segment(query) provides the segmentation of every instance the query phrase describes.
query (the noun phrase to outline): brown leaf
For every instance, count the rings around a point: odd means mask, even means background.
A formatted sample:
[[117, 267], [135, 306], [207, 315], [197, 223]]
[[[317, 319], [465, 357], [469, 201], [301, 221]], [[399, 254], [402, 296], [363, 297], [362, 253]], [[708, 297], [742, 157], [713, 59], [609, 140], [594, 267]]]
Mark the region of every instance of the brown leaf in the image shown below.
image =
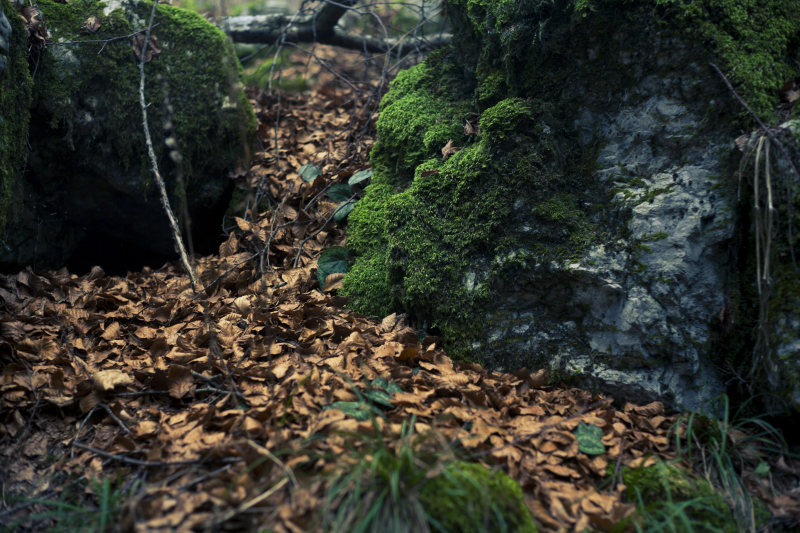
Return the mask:
[[[161, 50], [154, 33], [151, 33], [146, 49], [145, 60], [145, 64], [151, 61], [153, 57], [160, 55]], [[137, 60], [141, 61], [142, 49], [144, 47], [145, 37], [145, 33], [136, 33], [131, 39], [132, 47]]]
[[23, 5], [19, 10], [20, 15], [28, 32], [28, 42], [30, 47], [36, 50], [42, 50], [46, 48], [46, 42], [49, 37], [41, 12], [38, 8], [30, 5]]
[[473, 136], [477, 134], [478, 132], [477, 128], [476, 128], [468, 121], [465, 122], [464, 131], [465, 135], [469, 136]]
[[454, 142], [451, 138], [447, 143], [442, 149], [441, 151], [444, 162], [451, 156], [458, 152], [461, 148], [455, 146]]
[[321, 290], [324, 292], [330, 292], [334, 290], [338, 290], [342, 285], [346, 273], [332, 273], [327, 275], [325, 279], [325, 283]]
[[126, 373], [120, 370], [113, 369], [96, 372], [91, 378], [93, 384], [96, 390], [103, 392], [110, 391], [121, 385], [129, 385], [133, 384], [133, 379]]
[[92, 16], [85, 21], [84, 25], [80, 30], [82, 34], [91, 34], [95, 33], [100, 29], [101, 25], [101, 21], [97, 16]]
[[183, 397], [194, 390], [194, 383], [191, 371], [187, 368], [181, 365], [173, 364], [168, 368], [167, 378], [169, 382], [169, 395], [174, 398], [179, 399]]

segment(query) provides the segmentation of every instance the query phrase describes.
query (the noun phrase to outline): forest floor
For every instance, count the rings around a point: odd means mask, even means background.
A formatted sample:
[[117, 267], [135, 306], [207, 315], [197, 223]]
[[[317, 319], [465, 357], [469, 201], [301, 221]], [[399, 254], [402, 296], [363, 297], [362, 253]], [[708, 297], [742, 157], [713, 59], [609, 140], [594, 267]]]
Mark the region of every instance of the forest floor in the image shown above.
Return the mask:
[[[356, 85], [340, 87], [324, 81], [304, 94], [251, 91], [264, 150], [255, 155], [247, 184], [268, 189], [266, 209], [237, 219], [217, 255], [196, 258], [195, 265], [203, 290], [195, 293], [178, 262], [112, 277], [97, 267], [85, 275], [27, 270], [0, 278], [0, 530], [81, 530], [97, 519], [98, 530], [148, 531], [265, 530], [296, 532], [327, 528], [345, 501], [341, 480], [382, 450], [395, 455], [411, 452], [429, 478], [455, 457], [503, 470], [524, 489], [525, 503], [542, 531], [607, 530], [634, 514], [637, 503], [627, 496], [621, 473], [624, 467], [646, 466], [664, 458], [694, 468], [676, 449], [682, 425], [658, 403], [615, 406], [611, 397], [555, 384], [542, 372], [492, 373], [477, 365], [451, 362], [437, 338], [421, 336], [402, 315], [367, 317], [351, 312], [337, 291], [339, 275], [319, 280], [316, 260], [325, 249], [345, 243], [344, 223], [333, 216], [339, 202], [327, 195], [367, 166], [376, 116], [362, 100], [376, 95]], [[749, 489], [785, 524], [800, 519], [800, 496], [786, 487], [796, 487], [797, 463], [776, 454], [745, 461], [739, 473]], [[588, 427], [601, 429], [594, 442], [579, 441], [579, 433]], [[315, 177], [297, 173], [302, 164], [314, 164], [322, 173]], [[765, 460], [771, 475], [754, 473]]]

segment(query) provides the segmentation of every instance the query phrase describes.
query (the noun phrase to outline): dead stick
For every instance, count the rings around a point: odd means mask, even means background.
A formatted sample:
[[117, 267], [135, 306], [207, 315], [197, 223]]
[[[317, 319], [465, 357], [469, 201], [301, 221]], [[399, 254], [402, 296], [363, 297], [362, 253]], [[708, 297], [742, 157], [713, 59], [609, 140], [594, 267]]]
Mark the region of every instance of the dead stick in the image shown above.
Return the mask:
[[164, 181], [159, 171], [156, 155], [153, 146], [149, 128], [145, 95], [145, 72], [144, 67], [147, 57], [146, 53], [157, 8], [158, 0], [154, 0], [150, 17], [144, 41], [142, 45], [139, 66], [140, 73], [139, 94], [140, 105], [142, 113], [142, 121], [148, 153], [153, 173], [161, 195], [162, 206], [169, 220], [174, 241], [184, 268], [189, 276], [193, 292], [196, 292], [197, 281], [195, 272], [189, 260], [180, 232], [179, 226], [172, 209], [170, 205]]
[[[737, 100], [752, 116], [768, 137], [778, 148], [785, 159], [796, 178], [800, 179], [800, 174], [790, 156], [782, 144], [773, 133], [758, 116], [740, 96], [734, 88], [728, 79], [722, 72], [715, 63], [709, 63], [717, 73]], [[797, 265], [794, 252], [793, 243], [793, 231], [792, 220], [793, 216], [792, 209], [792, 197], [790, 184], [787, 179], [787, 215], [788, 229], [789, 249], [792, 262], [794, 269], [797, 270]]]
[[172, 466], [180, 466], [196, 464], [200, 462], [201, 459], [164, 462], [160, 461], [147, 461], [139, 460], [120, 455], [112, 454], [96, 448], [77, 442], [73, 442], [72, 446], [89, 451], [97, 455], [110, 459], [137, 466], [155, 467]]

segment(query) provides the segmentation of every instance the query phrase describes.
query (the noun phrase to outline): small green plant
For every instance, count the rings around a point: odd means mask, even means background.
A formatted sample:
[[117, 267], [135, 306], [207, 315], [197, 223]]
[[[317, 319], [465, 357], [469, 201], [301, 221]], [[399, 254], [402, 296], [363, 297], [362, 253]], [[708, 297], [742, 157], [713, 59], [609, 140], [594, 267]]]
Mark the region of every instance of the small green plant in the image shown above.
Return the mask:
[[431, 461], [422, 454], [418, 453], [413, 432], [413, 422], [404, 424], [398, 441], [391, 447], [386, 445], [374, 417], [375, 432], [363, 450], [353, 452], [344, 462], [347, 466], [341, 468], [330, 483], [327, 500], [323, 514], [323, 525], [325, 530], [335, 532], [378, 532], [405, 533], [430, 531], [426, 512], [419, 497]]
[[434, 433], [420, 435], [413, 432], [414, 417], [407, 423], [403, 423], [399, 437], [387, 444], [376, 420], [372, 418], [375, 431], [372, 435], [355, 434], [351, 453], [339, 462], [339, 467], [329, 482], [328, 496], [322, 514], [322, 529], [335, 533], [344, 532], [418, 533], [459, 531], [465, 533], [489, 531], [534, 533], [538, 530], [523, 501], [521, 488], [502, 471], [493, 471], [479, 464], [458, 460], [452, 448], [436, 439]]
[[90, 480], [88, 494], [82, 490], [75, 492], [64, 490], [58, 499], [32, 499], [27, 502], [33, 506], [45, 509], [14, 522], [0, 527], [0, 531], [9, 532], [24, 528], [37, 531], [60, 532], [101, 533], [114, 530], [114, 526], [122, 508], [124, 502], [138, 487], [138, 482], [125, 488], [120, 477], [113, 482], [110, 477], [101, 480]]

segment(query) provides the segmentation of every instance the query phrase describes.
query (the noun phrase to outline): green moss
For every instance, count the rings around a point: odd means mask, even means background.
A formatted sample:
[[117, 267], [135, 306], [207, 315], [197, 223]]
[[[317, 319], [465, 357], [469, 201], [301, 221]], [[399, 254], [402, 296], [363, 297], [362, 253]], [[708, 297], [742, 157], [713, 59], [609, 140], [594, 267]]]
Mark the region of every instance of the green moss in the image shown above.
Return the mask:
[[18, 16], [7, 0], [0, 0], [0, 12], [5, 12], [12, 28], [8, 61], [0, 77], [0, 155], [0, 230], [0, 238], [3, 236], [6, 226], [14, 217], [14, 204], [18, 201], [21, 175], [27, 155], [27, 143], [30, 114], [29, 109], [31, 102], [32, 81], [27, 60], [27, 34]]
[[[579, 194], [556, 194], [560, 189], [587, 189], [580, 172], [559, 172], [560, 162], [553, 133], [556, 127], [549, 106], [535, 100], [505, 99], [481, 114], [478, 141], [464, 147], [445, 162], [435, 155], [421, 163], [419, 159], [431, 153], [420, 143], [415, 147], [408, 144], [421, 138], [416, 121], [397, 121], [397, 116], [412, 115], [417, 108], [432, 108], [432, 102], [441, 102], [440, 109], [453, 106], [427, 91], [417, 71], [415, 83], [402, 76], [385, 98], [377, 129], [394, 140], [404, 139], [406, 152], [395, 152], [395, 158], [411, 152], [416, 169], [413, 180], [405, 189], [396, 186], [396, 173], [377, 162], [385, 159], [385, 149], [377, 143], [372, 155], [376, 170], [366, 196], [356, 207], [349, 220], [348, 246], [358, 257], [342, 288], [357, 311], [380, 316], [402, 307], [421, 323], [437, 329], [448, 339], [459, 339], [458, 345], [450, 344], [451, 354], [469, 358], [468, 341], [481, 335], [480, 309], [491, 299], [493, 281], [522, 275], [535, 264], [547, 264], [577, 255], [599, 237], [579, 207]], [[526, 213], [524, 205], [515, 206], [509, 198], [524, 198], [532, 200], [527, 212], [533, 211], [540, 224], [532, 228], [514, 227], [515, 217]], [[491, 264], [479, 265], [478, 260], [492, 249], [497, 255]], [[383, 127], [385, 121], [392, 121], [394, 130]], [[430, 68], [424, 63], [418, 69], [424, 73]], [[439, 131], [434, 121], [430, 121], [432, 131]]]
[[447, 465], [443, 473], [425, 483], [420, 494], [420, 499], [427, 513], [441, 526], [441, 530], [462, 533], [503, 532], [534, 533], [538, 530], [524, 502], [522, 488], [503, 472], [490, 470], [480, 464], [457, 461]]
[[435, 54], [432, 58], [408, 70], [400, 72], [392, 84], [392, 89], [381, 102], [381, 113], [377, 128], [378, 139], [371, 154], [371, 159], [375, 172], [387, 178], [391, 176], [391, 184], [405, 187], [413, 177], [415, 168], [426, 159], [441, 155], [441, 149], [452, 139], [459, 147], [465, 142], [464, 126], [472, 109], [468, 100], [458, 100], [450, 98], [441, 90], [442, 86], [455, 86], [454, 79], [446, 77], [439, 68], [442, 64], [441, 54]]
[[[623, 467], [622, 472], [622, 479], [627, 488], [626, 495], [629, 501], [637, 504], [637, 514], [631, 519], [642, 530], [647, 531], [658, 530], [673, 530], [677, 526], [679, 530], [736, 533], [739, 529], [730, 509], [719, 492], [714, 489], [708, 482], [676, 466], [659, 460], [653, 466], [637, 468]], [[620, 532], [631, 524], [627, 521], [618, 526]]]
[[[716, 61], [752, 108], [764, 119], [771, 119], [778, 100], [778, 91], [783, 83], [798, 76], [798, 45], [800, 41], [800, 3], [796, 0], [652, 0], [648, 2], [637, 0], [526, 0], [496, 2], [473, 0], [454, 0], [449, 3], [451, 10], [464, 12], [461, 21], [467, 21], [473, 28], [473, 38], [480, 42], [485, 55], [478, 59], [479, 98], [486, 98], [495, 93], [502, 77], [510, 88], [517, 86], [516, 73], [525, 71], [524, 64], [535, 69], [543, 67], [549, 54], [556, 59], [561, 55], [556, 36], [548, 35], [548, 42], [540, 42], [548, 27], [565, 24], [565, 17], [573, 19], [568, 23], [576, 27], [588, 22], [598, 25], [598, 19], [616, 11], [616, 17], [626, 17], [628, 12], [640, 17], [647, 11], [658, 10], [657, 17], [663, 20], [662, 28], [668, 25], [679, 30], [708, 50], [707, 61]], [[525, 52], [526, 47], [536, 49], [536, 53]]]
[[[149, 175], [142, 129], [130, 126], [142, 123], [138, 97], [139, 69], [128, 38], [101, 43], [68, 43], [63, 41], [88, 41], [130, 34], [146, 25], [151, 9], [147, 2], [130, 5], [136, 20], [142, 21], [133, 28], [120, 9], [104, 15], [105, 4], [94, 0], [76, 0], [66, 4], [43, 0], [39, 4], [54, 43], [43, 56], [37, 76], [35, 104], [53, 127], [64, 131], [66, 144], [71, 147], [80, 142], [99, 147], [107, 157], [126, 168], [141, 166], [143, 176]], [[150, 129], [159, 159], [165, 155], [163, 123], [172, 121], [182, 159], [180, 170], [189, 184], [195, 175], [220, 176], [246, 157], [255, 139], [255, 118], [239, 83], [241, 68], [235, 58], [231, 42], [225, 34], [194, 12], [160, 4], [156, 18], [157, 26], [153, 31], [163, 52], [145, 66]], [[102, 23], [99, 35], [80, 35], [79, 30], [90, 16], [97, 16]], [[164, 106], [166, 95], [172, 107], [171, 111]]]

